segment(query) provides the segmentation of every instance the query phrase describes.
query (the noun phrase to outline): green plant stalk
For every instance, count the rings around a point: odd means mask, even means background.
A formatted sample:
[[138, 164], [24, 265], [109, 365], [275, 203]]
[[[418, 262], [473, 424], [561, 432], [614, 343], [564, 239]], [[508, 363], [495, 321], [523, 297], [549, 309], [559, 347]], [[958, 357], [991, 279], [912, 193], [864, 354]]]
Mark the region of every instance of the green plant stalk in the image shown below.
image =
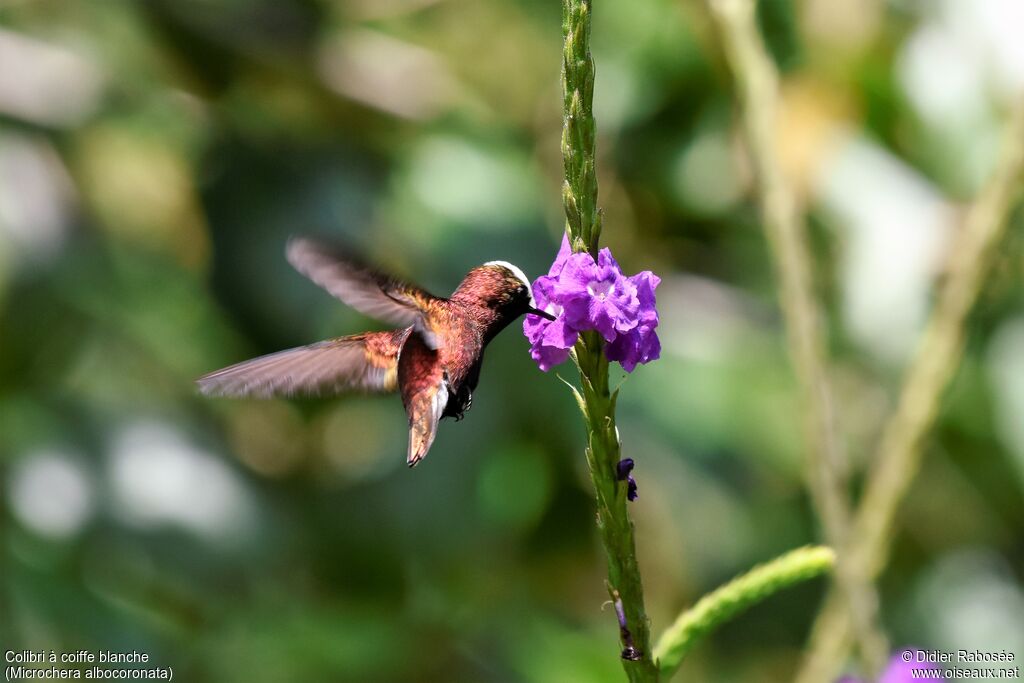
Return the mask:
[[[623, 667], [630, 681], [641, 682], [658, 681], [658, 672], [651, 655], [649, 622], [644, 608], [643, 588], [636, 557], [633, 526], [627, 510], [627, 484], [617, 479], [617, 464], [620, 459], [620, 447], [615, 420], [616, 394], [609, 391], [608, 362], [604, 354], [603, 341], [596, 333], [584, 333], [574, 349], [574, 358], [580, 373], [582, 392], [574, 391], [584, 416], [587, 432], [586, 456], [596, 495], [597, 527], [608, 558], [608, 586], [617, 610], [621, 608], [626, 624], [620, 628]], [[595, 155], [595, 125], [592, 108], [594, 81], [594, 65], [590, 52], [591, 0], [563, 0], [563, 31], [564, 45], [562, 75], [564, 99], [562, 146], [565, 180], [563, 187], [563, 199], [567, 222], [566, 230], [575, 251], [588, 251], [596, 257], [601, 233], [601, 216], [597, 204], [598, 191]]]
[[563, 93], [563, 130], [561, 143], [564, 169], [563, 200], [567, 221], [566, 230], [570, 237], [575, 251], [588, 250], [596, 259], [601, 231], [601, 216], [597, 206], [598, 187], [596, 174], [595, 135], [596, 128], [592, 108], [595, 73], [593, 60], [590, 52], [591, 0], [563, 0], [563, 35], [564, 43], [562, 73]]
[[843, 553], [851, 530], [850, 505], [844, 474], [844, 463], [828, 371], [821, 314], [813, 291], [810, 254], [792, 190], [783, 172], [776, 148], [776, 119], [778, 108], [778, 75], [758, 33], [753, 0], [708, 0], [711, 14], [719, 28], [725, 54], [736, 81], [745, 137], [753, 166], [765, 232], [780, 283], [780, 301], [786, 322], [788, 346], [801, 394], [808, 492], [828, 543], [841, 551], [834, 578], [847, 604], [865, 670], [874, 677], [886, 661], [888, 645], [877, 623], [878, 598], [872, 583], [860, 579]]
[[816, 577], [833, 569], [836, 555], [831, 548], [820, 546], [809, 546], [794, 550], [749, 571], [701, 598], [694, 606], [682, 613], [660, 638], [655, 648], [655, 657], [660, 671], [666, 679], [674, 673], [693, 646], [704, 636], [721, 624], [756, 603], [789, 586]]
[[[943, 396], [962, 358], [968, 316], [997, 257], [999, 244], [1006, 230], [1009, 215], [1021, 192], [1024, 175], [1024, 101], [1020, 101], [1014, 113], [1002, 147], [1002, 155], [988, 183], [969, 210], [949, 252], [948, 273], [914, 357], [906, 373], [896, 411], [885, 426], [855, 517], [848, 550], [844, 553], [860, 580], [870, 582], [877, 578], [885, 566], [892, 540], [892, 530], [898, 507], [920, 469], [926, 436], [936, 420]], [[850, 621], [837, 600], [830, 600], [819, 616], [812, 633], [811, 651], [797, 680], [803, 683], [832, 679], [849, 645]]]
[[[625, 619], [625, 630], [620, 629], [623, 667], [630, 681], [658, 681], [658, 673], [652, 656], [649, 622], [644, 605], [643, 587], [636, 556], [633, 525], [627, 509], [627, 483], [617, 479], [616, 472], [621, 455], [615, 416], [617, 392], [610, 392], [608, 384], [608, 363], [603, 350], [603, 342], [597, 333], [585, 332], [575, 348], [575, 356], [580, 373], [582, 392], [577, 396], [583, 410], [588, 434], [586, 457], [596, 496], [596, 520], [599, 534], [607, 555], [609, 592], [614, 600], [619, 599]], [[633, 652], [637, 658], [630, 660], [626, 654]]]

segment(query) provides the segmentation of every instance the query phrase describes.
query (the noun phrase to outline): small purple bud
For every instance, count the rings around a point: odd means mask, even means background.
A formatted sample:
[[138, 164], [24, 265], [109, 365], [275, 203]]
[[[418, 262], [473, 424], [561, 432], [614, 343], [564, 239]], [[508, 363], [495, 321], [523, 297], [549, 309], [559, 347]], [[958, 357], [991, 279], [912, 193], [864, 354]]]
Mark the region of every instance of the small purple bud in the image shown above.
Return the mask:
[[629, 476], [634, 467], [634, 460], [631, 458], [626, 458], [619, 461], [616, 468], [617, 474], [617, 479], [620, 481], [626, 480]]
[[621, 653], [621, 658], [630, 661], [639, 661], [642, 657], [640, 652], [633, 643], [631, 634], [628, 627], [623, 605], [621, 599], [615, 599], [614, 606], [620, 628], [620, 636], [624, 644], [624, 647]]
[[624, 607], [621, 599], [616, 599], [613, 604], [620, 627], [620, 629], [626, 633], [628, 633], [627, 622], [624, 611]]
[[638, 496], [638, 488], [635, 480], [631, 473], [635, 464], [633, 458], [625, 458], [618, 462], [616, 468], [616, 474], [618, 481], [627, 481], [627, 498], [630, 502], [636, 500]]

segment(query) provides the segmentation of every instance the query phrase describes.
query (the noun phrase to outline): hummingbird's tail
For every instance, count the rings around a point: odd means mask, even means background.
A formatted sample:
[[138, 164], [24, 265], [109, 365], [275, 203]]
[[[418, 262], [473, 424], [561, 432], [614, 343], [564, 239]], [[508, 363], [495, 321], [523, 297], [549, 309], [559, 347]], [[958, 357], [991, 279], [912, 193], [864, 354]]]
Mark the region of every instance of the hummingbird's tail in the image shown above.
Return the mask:
[[409, 445], [407, 459], [407, 466], [414, 467], [426, 456], [435, 438], [438, 424], [448, 400], [448, 391], [446, 383], [442, 382], [429, 390], [420, 392], [411, 398], [408, 408], [410, 426]]

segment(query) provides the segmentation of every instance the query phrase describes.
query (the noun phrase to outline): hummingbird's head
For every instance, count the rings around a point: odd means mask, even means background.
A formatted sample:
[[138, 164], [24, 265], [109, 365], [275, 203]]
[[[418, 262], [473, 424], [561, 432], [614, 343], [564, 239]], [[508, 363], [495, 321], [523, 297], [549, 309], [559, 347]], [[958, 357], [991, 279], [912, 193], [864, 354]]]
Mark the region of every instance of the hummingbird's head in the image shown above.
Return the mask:
[[503, 261], [491, 261], [470, 271], [451, 298], [491, 309], [498, 313], [502, 319], [509, 321], [525, 313], [534, 313], [547, 317], [551, 316], [537, 309], [532, 293], [530, 282], [522, 270], [513, 264]]

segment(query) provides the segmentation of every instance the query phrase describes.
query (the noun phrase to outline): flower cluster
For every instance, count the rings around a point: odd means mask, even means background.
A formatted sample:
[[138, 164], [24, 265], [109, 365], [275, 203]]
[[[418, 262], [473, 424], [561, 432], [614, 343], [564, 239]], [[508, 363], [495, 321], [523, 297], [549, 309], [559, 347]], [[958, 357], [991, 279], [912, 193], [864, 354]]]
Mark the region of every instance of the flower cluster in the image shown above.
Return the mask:
[[659, 322], [654, 291], [661, 279], [648, 270], [629, 277], [623, 275], [619, 266], [607, 248], [601, 250], [596, 261], [589, 253], [572, 253], [567, 237], [563, 239], [562, 246], [547, 276], [540, 277], [533, 283], [533, 294], [538, 307], [554, 317], [552, 321], [535, 314], [526, 315], [524, 332], [531, 344], [531, 355], [544, 372], [565, 361], [580, 332], [591, 330], [599, 332], [606, 342], [605, 353], [609, 360], [618, 361], [627, 372], [632, 372], [636, 365], [659, 358], [661, 346], [655, 330]]

